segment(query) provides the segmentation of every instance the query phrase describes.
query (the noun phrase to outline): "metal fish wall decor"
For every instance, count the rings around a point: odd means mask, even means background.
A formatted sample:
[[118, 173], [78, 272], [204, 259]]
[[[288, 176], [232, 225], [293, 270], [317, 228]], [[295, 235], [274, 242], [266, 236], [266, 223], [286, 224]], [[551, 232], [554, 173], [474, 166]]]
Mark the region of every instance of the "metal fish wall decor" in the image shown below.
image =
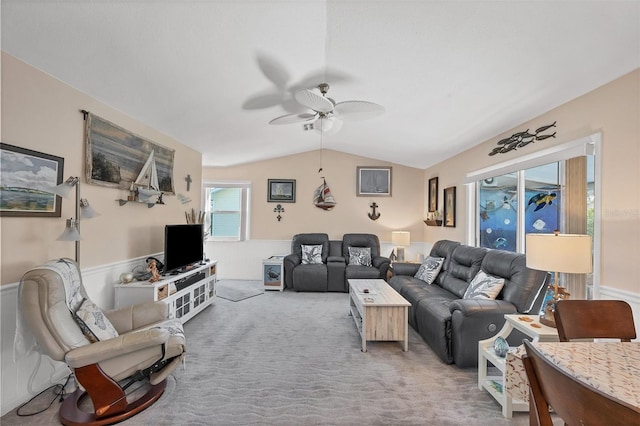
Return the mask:
[[536, 129], [534, 133], [529, 133], [529, 129], [514, 134], [508, 138], [503, 139], [497, 142], [497, 146], [487, 155], [492, 156], [498, 154], [504, 154], [525, 146], [536, 141], [541, 141], [550, 138], [555, 138], [556, 132], [549, 134], [540, 134], [556, 126], [556, 120], [552, 124], [543, 126]]

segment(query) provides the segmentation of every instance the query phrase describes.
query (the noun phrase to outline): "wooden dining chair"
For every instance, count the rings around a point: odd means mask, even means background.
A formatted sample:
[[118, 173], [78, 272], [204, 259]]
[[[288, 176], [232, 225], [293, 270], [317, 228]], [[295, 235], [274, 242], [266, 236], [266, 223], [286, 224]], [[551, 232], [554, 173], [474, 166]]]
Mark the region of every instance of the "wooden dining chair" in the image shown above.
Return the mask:
[[640, 410], [620, 401], [613, 399], [595, 388], [581, 382], [564, 372], [542, 355], [528, 340], [524, 340], [526, 355], [522, 359], [529, 382], [530, 392], [529, 404], [530, 412], [530, 425], [547, 426], [554, 426], [549, 410], [550, 406], [567, 425], [640, 425]]
[[619, 339], [624, 342], [629, 342], [636, 338], [636, 333], [632, 310], [628, 303], [620, 300], [562, 300], [557, 302], [554, 314], [559, 340], [564, 342], [576, 339], [585, 339], [606, 338]]

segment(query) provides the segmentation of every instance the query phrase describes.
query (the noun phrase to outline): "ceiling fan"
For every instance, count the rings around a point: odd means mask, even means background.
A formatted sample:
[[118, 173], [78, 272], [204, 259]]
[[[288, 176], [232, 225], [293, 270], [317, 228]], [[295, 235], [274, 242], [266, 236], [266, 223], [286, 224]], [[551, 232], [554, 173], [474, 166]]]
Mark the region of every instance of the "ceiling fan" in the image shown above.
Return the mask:
[[295, 92], [294, 97], [297, 102], [313, 111], [296, 114], [287, 114], [273, 119], [268, 123], [273, 125], [302, 124], [304, 130], [315, 130], [321, 133], [334, 134], [343, 126], [343, 121], [357, 121], [372, 118], [385, 112], [384, 107], [373, 102], [356, 100], [337, 102], [326, 95], [330, 87], [328, 83], [322, 83], [317, 86], [317, 90], [303, 89]]

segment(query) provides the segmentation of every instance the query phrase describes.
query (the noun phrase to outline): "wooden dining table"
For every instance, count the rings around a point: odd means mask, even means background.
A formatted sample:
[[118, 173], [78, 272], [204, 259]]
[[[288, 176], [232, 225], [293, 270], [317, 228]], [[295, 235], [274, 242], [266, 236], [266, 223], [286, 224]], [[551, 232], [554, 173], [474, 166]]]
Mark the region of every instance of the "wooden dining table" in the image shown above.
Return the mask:
[[640, 412], [640, 342], [534, 342], [533, 345], [541, 354], [567, 374], [607, 395], [612, 398], [632, 407]]

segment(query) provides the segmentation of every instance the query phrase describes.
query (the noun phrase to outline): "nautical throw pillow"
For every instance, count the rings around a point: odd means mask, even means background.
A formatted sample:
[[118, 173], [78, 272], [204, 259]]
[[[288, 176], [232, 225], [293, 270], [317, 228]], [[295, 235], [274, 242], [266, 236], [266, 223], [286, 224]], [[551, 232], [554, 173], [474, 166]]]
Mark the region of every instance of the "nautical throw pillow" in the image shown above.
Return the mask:
[[118, 333], [99, 307], [89, 300], [85, 298], [73, 314], [75, 320], [79, 325], [86, 337], [92, 342], [106, 340], [119, 336]]
[[371, 247], [348, 247], [349, 255], [350, 255], [349, 260], [349, 265], [356, 265], [372, 267], [371, 252]]
[[494, 300], [498, 295], [504, 286], [505, 279], [489, 275], [482, 270], [481, 269], [473, 279], [466, 291], [462, 299], [485, 299]]
[[322, 264], [322, 255], [321, 257], [322, 249], [322, 245], [301, 245], [302, 255], [302, 264]]
[[428, 256], [423, 262], [414, 277], [424, 281], [428, 284], [432, 284], [439, 273], [441, 269], [444, 262], [444, 258]]

